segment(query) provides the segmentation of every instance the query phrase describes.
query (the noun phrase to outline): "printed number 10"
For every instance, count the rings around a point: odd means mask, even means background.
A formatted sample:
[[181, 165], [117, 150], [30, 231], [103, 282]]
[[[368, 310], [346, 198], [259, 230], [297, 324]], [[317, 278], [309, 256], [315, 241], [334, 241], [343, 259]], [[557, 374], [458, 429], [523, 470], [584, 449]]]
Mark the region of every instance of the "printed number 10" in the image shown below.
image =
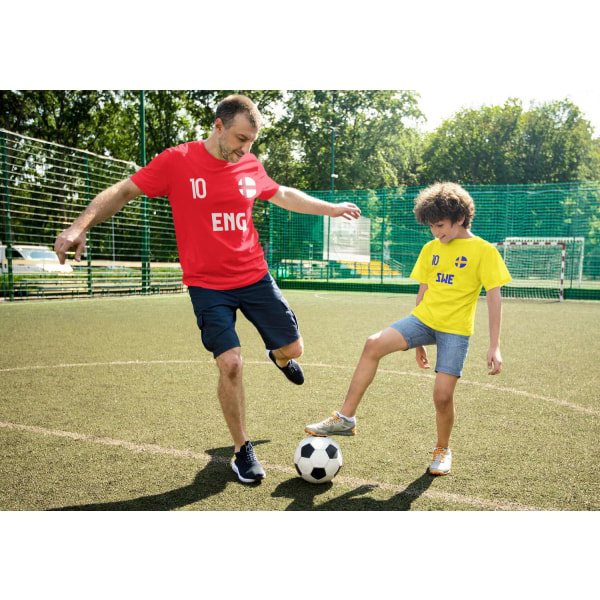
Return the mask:
[[201, 199], [206, 197], [206, 183], [204, 179], [200, 178], [196, 179], [190, 179], [192, 187], [193, 198], [196, 199], [200, 198]]

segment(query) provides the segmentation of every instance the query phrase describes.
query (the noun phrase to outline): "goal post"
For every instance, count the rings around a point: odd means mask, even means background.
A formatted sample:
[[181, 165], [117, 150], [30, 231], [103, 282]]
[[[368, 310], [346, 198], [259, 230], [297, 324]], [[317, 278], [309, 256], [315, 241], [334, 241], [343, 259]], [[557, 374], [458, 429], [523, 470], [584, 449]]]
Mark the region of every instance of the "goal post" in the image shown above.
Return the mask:
[[513, 280], [502, 288], [504, 297], [544, 299], [564, 301], [565, 268], [567, 251], [567, 241], [563, 238], [507, 238], [503, 241], [495, 244], [501, 254]]

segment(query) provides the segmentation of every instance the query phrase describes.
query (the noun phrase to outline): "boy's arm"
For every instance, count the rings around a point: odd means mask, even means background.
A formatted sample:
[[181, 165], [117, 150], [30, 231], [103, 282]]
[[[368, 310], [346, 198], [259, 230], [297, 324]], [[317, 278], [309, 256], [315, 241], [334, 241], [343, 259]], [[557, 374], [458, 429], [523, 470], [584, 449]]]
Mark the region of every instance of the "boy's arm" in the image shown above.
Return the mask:
[[501, 287], [497, 287], [486, 291], [488, 309], [490, 344], [487, 356], [488, 368], [491, 369], [488, 374], [493, 375], [500, 373], [502, 368], [502, 359], [500, 351], [500, 336], [502, 316], [501, 291]]
[[[429, 369], [430, 367], [428, 359], [427, 352], [425, 346], [421, 346], [416, 348], [416, 359], [417, 363], [420, 368]], [[416, 301], [416, 306], [421, 302], [428, 287], [427, 283], [420, 283], [420, 285], [417, 296]]]

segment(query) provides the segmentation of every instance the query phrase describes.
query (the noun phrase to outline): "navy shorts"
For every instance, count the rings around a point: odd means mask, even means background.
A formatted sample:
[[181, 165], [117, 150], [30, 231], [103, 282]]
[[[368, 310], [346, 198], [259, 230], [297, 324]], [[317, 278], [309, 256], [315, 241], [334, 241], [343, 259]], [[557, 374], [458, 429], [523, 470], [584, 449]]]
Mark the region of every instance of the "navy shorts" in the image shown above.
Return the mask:
[[426, 325], [413, 315], [409, 316], [396, 322], [390, 326], [402, 334], [411, 349], [421, 346], [437, 345], [437, 357], [435, 371], [442, 372], [461, 377], [470, 342], [470, 337], [456, 334], [442, 332], [431, 328]]
[[229, 290], [216, 290], [193, 286], [188, 287], [198, 326], [201, 330], [203, 346], [216, 357], [232, 348], [241, 346], [240, 341], [235, 329], [237, 309], [255, 326], [262, 338], [267, 349], [279, 349], [301, 338], [296, 317], [269, 272], [263, 278], [256, 283], [245, 287]]

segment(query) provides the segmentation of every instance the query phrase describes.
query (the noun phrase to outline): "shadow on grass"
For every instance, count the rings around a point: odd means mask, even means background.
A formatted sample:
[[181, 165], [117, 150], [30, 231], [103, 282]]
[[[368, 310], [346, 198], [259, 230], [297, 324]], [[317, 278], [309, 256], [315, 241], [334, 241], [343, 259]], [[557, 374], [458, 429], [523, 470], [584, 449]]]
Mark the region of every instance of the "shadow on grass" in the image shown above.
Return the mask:
[[285, 510], [291, 511], [296, 510], [303, 511], [307, 510], [360, 511], [389, 511], [393, 510], [404, 511], [411, 510], [411, 504], [429, 488], [436, 477], [426, 472], [410, 484], [406, 489], [386, 500], [377, 500], [364, 496], [379, 486], [373, 485], [362, 485], [347, 493], [319, 505], [315, 505], [315, 500], [317, 496], [332, 488], [333, 483], [318, 485], [311, 484], [298, 477], [284, 482], [278, 486], [272, 495], [276, 497], [285, 497], [293, 500]]
[[[230, 467], [229, 463], [233, 454], [233, 446], [226, 446], [205, 451], [211, 458], [204, 468], [198, 473], [191, 484], [159, 494], [126, 500], [102, 503], [96, 503], [49, 509], [53, 511], [166, 511], [178, 509], [223, 492], [228, 484], [238, 481], [237, 477]], [[264, 443], [268, 443], [269, 439], [253, 442], [254, 446]], [[260, 485], [260, 481], [253, 484], [243, 484], [251, 487]]]

